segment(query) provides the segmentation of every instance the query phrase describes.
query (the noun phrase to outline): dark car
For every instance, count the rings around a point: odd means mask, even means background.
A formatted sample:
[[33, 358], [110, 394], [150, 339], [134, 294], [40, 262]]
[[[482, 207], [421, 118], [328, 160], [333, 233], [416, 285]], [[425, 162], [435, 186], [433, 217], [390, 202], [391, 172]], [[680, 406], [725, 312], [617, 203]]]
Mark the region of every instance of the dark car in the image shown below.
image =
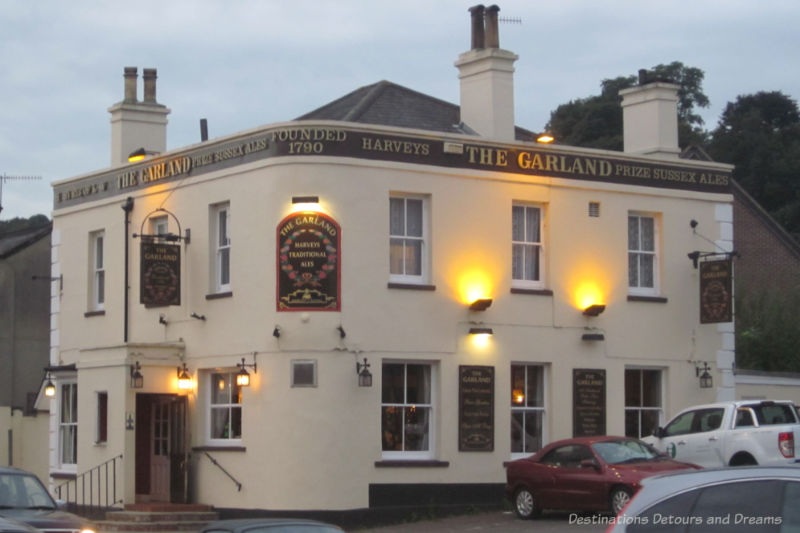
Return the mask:
[[337, 526], [317, 521], [309, 520], [278, 518], [265, 518], [263, 519], [235, 519], [212, 522], [202, 529], [200, 533], [343, 533], [342, 529]]
[[2, 467], [0, 471], [0, 516], [24, 523], [46, 533], [54, 531], [61, 533], [95, 533], [94, 526], [86, 520], [74, 514], [60, 510], [42, 483], [34, 474], [14, 468]]
[[667, 471], [686, 469], [700, 469], [697, 465], [675, 461], [640, 440], [625, 437], [603, 436], [567, 439], [554, 442], [546, 446], [533, 456], [508, 463], [506, 470], [507, 479], [506, 492], [520, 518], [532, 518], [545, 509], [580, 511], [610, 511], [616, 514], [625, 506], [640, 487], [640, 482], [643, 478]]
[[800, 531], [800, 468], [791, 466], [767, 467], [748, 467], [725, 468], [678, 472], [651, 477], [643, 481], [643, 486], [627, 507], [612, 522], [608, 533], [637, 533], [655, 531], [662, 533], [693, 531], [708, 533], [779, 533]]
[[11, 519], [0, 517], [0, 533], [36, 533], [39, 531], [23, 523], [15, 521]]

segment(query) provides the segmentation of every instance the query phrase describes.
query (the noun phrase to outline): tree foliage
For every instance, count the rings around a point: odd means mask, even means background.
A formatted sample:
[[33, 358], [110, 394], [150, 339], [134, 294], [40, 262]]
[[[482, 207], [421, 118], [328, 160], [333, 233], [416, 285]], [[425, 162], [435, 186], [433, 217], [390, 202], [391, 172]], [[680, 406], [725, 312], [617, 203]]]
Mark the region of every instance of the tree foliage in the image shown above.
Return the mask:
[[[621, 151], [623, 147], [623, 125], [619, 91], [636, 85], [639, 79], [636, 75], [629, 75], [601, 81], [601, 94], [571, 101], [561, 105], [552, 113], [546, 128], [562, 144]], [[698, 107], [708, 107], [709, 101], [702, 89], [703, 71], [697, 68], [684, 66], [681, 62], [676, 61], [666, 65], [660, 64], [646, 72], [646, 80], [668, 80], [681, 86], [678, 92], [679, 145], [705, 144], [705, 133], [702, 129], [703, 119], [694, 111]]]
[[796, 237], [800, 236], [800, 114], [796, 102], [779, 91], [738, 96], [736, 102], [728, 103], [710, 140], [707, 151], [714, 159], [735, 165], [733, 173], [734, 179], [785, 228]]
[[782, 291], [765, 289], [745, 294], [738, 294], [736, 301], [736, 355], [737, 367], [741, 368], [774, 371], [800, 372], [800, 360], [797, 356], [797, 350], [800, 345], [800, 316], [796, 311], [796, 303], [800, 295], [800, 284], [792, 290]]
[[47, 216], [42, 214], [38, 214], [27, 218], [16, 217], [10, 220], [0, 221], [0, 234], [18, 230], [26, 229], [34, 227], [44, 226], [50, 222]]

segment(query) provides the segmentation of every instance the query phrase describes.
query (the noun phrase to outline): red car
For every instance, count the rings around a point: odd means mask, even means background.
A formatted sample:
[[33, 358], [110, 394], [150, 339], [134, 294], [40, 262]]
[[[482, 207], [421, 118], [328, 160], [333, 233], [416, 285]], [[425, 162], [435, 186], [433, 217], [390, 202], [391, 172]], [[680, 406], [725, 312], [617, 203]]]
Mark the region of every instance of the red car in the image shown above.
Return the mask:
[[519, 517], [525, 519], [538, 516], [543, 509], [552, 509], [582, 511], [610, 511], [616, 514], [629, 502], [631, 497], [640, 487], [640, 482], [643, 478], [663, 472], [685, 469], [701, 469], [696, 465], [673, 460], [642, 441], [627, 437], [600, 436], [566, 439], [551, 443], [530, 457], [513, 461], [507, 464], [506, 471], [507, 478], [506, 493]]

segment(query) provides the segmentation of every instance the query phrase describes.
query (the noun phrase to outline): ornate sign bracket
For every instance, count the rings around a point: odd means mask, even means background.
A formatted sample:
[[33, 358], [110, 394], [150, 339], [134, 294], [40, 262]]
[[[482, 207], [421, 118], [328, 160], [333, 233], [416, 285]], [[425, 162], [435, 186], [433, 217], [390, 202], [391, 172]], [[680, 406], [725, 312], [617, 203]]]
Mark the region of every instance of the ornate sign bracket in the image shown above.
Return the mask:
[[[181, 235], [181, 224], [177, 217], [171, 212], [163, 208], [157, 208], [145, 216], [140, 227], [140, 234], [133, 233], [132, 238], [140, 238], [145, 242], [158, 242], [162, 241], [171, 243], [183, 241], [186, 245], [190, 245], [190, 238], [191, 234], [190, 229], [186, 228], [185, 235]], [[173, 218], [178, 226], [178, 233], [176, 234], [170, 232], [165, 234], [144, 234], [144, 225], [155, 213], [164, 213]]]

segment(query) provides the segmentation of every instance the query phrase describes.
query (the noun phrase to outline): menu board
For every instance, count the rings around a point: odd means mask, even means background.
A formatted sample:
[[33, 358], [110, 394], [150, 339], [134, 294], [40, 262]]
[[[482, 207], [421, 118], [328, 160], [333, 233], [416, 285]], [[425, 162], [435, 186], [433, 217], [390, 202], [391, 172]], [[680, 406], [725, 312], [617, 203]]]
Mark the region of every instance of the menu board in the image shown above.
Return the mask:
[[573, 437], [606, 435], [606, 374], [604, 369], [573, 369]]
[[459, 451], [493, 451], [494, 447], [494, 367], [484, 366], [459, 366]]

